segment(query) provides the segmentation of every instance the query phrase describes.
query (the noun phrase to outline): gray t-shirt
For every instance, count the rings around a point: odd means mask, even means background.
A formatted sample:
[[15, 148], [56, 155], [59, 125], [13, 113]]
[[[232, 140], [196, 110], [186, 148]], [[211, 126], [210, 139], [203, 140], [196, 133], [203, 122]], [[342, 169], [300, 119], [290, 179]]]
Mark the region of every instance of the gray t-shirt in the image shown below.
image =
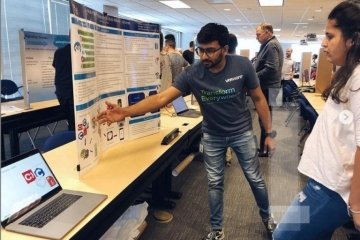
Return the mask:
[[180, 54], [173, 52], [172, 53], [168, 53], [168, 55], [170, 59], [171, 64], [172, 80], [174, 81], [175, 78], [182, 72], [185, 67], [189, 66], [189, 64]]
[[206, 69], [201, 62], [197, 62], [186, 69], [175, 79], [173, 86], [183, 93], [192, 92], [199, 103], [203, 118], [202, 128], [203, 132], [220, 136], [225, 136], [242, 133], [252, 129], [252, 124], [251, 115], [246, 103], [246, 89], [254, 89], [259, 85], [259, 81], [257, 77], [254, 69], [250, 61], [246, 58], [234, 55], [228, 55], [226, 58], [226, 64], [224, 68], [221, 72], [215, 74]]

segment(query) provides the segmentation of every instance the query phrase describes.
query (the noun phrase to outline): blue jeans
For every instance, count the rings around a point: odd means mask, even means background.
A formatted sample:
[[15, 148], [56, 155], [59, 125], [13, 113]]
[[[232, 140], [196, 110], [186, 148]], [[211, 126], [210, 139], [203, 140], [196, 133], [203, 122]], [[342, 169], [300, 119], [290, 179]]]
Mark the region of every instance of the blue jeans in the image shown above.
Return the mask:
[[336, 228], [337, 228], [348, 222], [350, 218], [347, 211], [347, 206], [346, 204], [339, 194], [327, 188], [321, 184], [311, 179], [307, 183], [302, 192], [300, 192], [291, 204], [282, 218], [281, 221], [273, 234], [273, 239], [276, 240], [324, 240], [331, 240], [331, 237]]
[[241, 166], [246, 178], [249, 183], [257, 204], [260, 209], [260, 214], [263, 219], [267, 219], [270, 215], [268, 195], [264, 179], [261, 172], [257, 152], [257, 144], [256, 137], [253, 133], [253, 131], [247, 131], [241, 134], [238, 134], [225, 137], [223, 136], [217, 136], [204, 133], [202, 138], [202, 142], [204, 153], [205, 168], [206, 168], [208, 180], [208, 189], [210, 212], [210, 222], [213, 229], [222, 229], [223, 211], [224, 176], [225, 158], [227, 148], [231, 147], [235, 153]]

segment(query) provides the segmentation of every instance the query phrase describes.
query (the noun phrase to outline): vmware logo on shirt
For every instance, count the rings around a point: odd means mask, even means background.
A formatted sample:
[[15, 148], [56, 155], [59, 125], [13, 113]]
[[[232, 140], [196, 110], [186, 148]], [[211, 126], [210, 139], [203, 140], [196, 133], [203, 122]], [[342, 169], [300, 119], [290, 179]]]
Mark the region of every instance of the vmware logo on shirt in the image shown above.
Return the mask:
[[228, 83], [234, 81], [238, 81], [236, 80], [242, 79], [243, 75], [238, 75], [240, 76], [236, 76], [231, 78], [225, 79], [225, 82]]

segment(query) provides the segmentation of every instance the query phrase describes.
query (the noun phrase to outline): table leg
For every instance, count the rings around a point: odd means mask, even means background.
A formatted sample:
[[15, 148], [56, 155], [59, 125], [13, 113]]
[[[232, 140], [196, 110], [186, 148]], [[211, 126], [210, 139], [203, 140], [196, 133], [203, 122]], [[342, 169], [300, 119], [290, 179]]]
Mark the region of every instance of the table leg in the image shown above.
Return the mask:
[[11, 157], [13, 157], [19, 154], [20, 152], [19, 141], [18, 132], [14, 130], [10, 130], [9, 135], [10, 145], [10, 149]]

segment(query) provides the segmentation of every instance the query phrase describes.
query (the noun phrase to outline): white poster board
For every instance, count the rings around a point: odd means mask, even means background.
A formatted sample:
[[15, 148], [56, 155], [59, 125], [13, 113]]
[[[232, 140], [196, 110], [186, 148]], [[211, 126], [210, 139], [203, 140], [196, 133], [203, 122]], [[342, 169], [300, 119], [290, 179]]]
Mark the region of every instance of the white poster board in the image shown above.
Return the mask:
[[59, 35], [40, 33], [21, 30], [20, 29], [19, 34], [21, 53], [22, 66], [23, 74], [22, 72], [23, 80], [24, 94], [25, 101], [29, 101], [26, 105], [30, 103], [54, 99], [56, 99], [54, 82], [55, 76], [55, 70], [52, 65], [54, 54], [57, 48], [62, 47], [68, 43], [69, 43], [69, 35]]
[[105, 15], [78, 3], [70, 0], [71, 44], [72, 66], [74, 93], [75, 119], [77, 140], [78, 158], [80, 175], [85, 173], [98, 163], [102, 153], [109, 148], [124, 141], [134, 139], [158, 132], [160, 128], [160, 111], [125, 119], [125, 121], [108, 126], [104, 124], [99, 126], [95, 119], [98, 113], [106, 108], [105, 101], [109, 101], [124, 107], [135, 103], [152, 94], [156, 94], [159, 83], [160, 64], [159, 60], [160, 56], [159, 41], [160, 26], [156, 24], [133, 21]]

